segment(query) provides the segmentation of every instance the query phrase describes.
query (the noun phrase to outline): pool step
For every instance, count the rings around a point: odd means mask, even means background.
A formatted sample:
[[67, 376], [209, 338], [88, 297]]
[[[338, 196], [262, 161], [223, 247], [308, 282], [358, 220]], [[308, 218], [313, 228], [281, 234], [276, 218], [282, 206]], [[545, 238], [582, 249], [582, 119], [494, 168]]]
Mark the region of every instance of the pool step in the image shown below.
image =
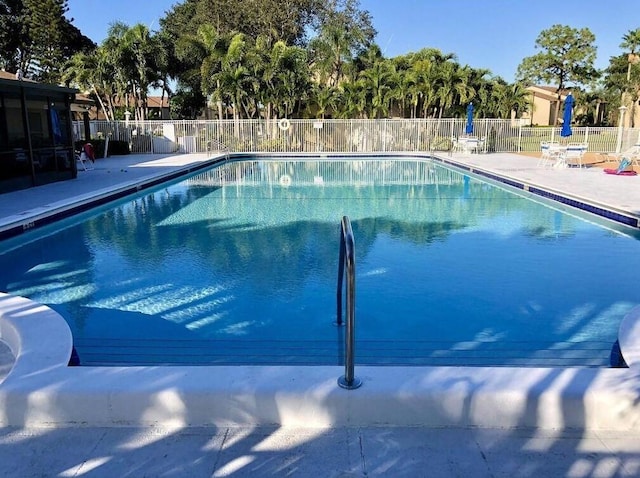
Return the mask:
[[[157, 340], [102, 339], [80, 338], [74, 342], [82, 365], [215, 365], [343, 365], [343, 345], [335, 341], [234, 340], [202, 340], [190, 341], [161, 339]], [[604, 342], [454, 342], [432, 341], [400, 341], [390, 342], [359, 340], [356, 345], [356, 363], [362, 365], [468, 366], [527, 366], [532, 367], [585, 366], [604, 367], [609, 366], [612, 344]]]

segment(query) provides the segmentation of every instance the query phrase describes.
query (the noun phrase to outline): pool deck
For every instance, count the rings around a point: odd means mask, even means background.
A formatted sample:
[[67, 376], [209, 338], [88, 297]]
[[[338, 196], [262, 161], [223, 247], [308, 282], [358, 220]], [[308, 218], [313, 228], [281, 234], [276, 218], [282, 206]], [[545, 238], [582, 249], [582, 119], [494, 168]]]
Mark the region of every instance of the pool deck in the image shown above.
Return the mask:
[[[633, 344], [640, 335], [636, 322], [629, 322], [628, 346], [633, 363], [630, 369], [584, 370], [537, 369], [521, 374], [521, 369], [415, 368], [405, 373], [396, 368], [356, 367], [356, 373], [365, 383], [358, 391], [339, 390], [335, 383], [340, 367], [307, 368], [303, 377], [285, 367], [223, 368], [220, 374], [206, 375], [203, 367], [187, 368], [185, 373], [160, 367], [134, 371], [131, 378], [102, 368], [112, 377], [102, 382], [95, 377], [102, 369], [64, 366], [60, 344], [68, 344], [71, 336], [58, 327], [46, 331], [44, 342], [41, 323], [32, 326], [21, 339], [20, 359], [9, 375], [14, 356], [4, 343], [0, 351], [0, 397], [0, 476], [191, 476], [323, 476], [346, 477], [367, 476], [582, 477], [640, 476], [640, 348]], [[78, 179], [0, 195], [0, 233], [21, 224], [28, 229], [35, 221], [101, 195], [200, 165], [208, 159], [201, 155], [133, 155], [98, 160], [93, 170], [79, 172]], [[608, 176], [595, 167], [584, 170], [539, 168], [537, 159], [511, 154], [441, 156], [444, 160], [545, 189], [636, 218], [640, 216], [640, 177]], [[232, 417], [197, 411], [208, 402], [209, 386], [221, 407], [234, 410]], [[47, 362], [53, 364], [48, 372], [54, 378], [22, 395], [18, 392], [39, 380], [37, 376]], [[28, 321], [30, 302], [13, 301], [14, 315]], [[137, 382], [141, 377], [152, 381], [155, 393], [147, 397]], [[446, 393], [450, 398], [427, 417], [423, 412]], [[14, 328], [0, 329], [0, 339], [15, 343]], [[594, 423], [589, 423], [591, 410], [606, 411]], [[71, 419], [57, 416], [55, 407], [75, 416]], [[517, 419], [535, 415], [538, 426]], [[75, 382], [71, 374], [84, 373], [82, 380]], [[74, 386], [83, 400], [73, 400]], [[574, 396], [574, 392], [587, 389], [589, 394]], [[125, 388], [134, 390], [132, 394], [119, 395]], [[388, 419], [395, 409], [398, 421]], [[47, 357], [33, 357], [38, 350]], [[90, 382], [86, 390], [77, 384]]]

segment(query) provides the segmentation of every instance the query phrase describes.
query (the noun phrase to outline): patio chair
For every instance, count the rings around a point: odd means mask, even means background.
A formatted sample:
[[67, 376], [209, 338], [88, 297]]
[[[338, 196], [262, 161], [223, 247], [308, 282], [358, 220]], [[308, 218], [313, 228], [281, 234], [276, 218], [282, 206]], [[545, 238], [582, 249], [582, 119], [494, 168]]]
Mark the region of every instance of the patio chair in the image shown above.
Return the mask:
[[640, 144], [636, 144], [631, 148], [629, 149], [627, 153], [629, 158], [631, 161], [632, 165], [639, 166], [640, 168]]
[[588, 148], [588, 145], [584, 143], [570, 143], [567, 147], [564, 153], [564, 161], [567, 166], [576, 165], [580, 168], [584, 167], [583, 157]]
[[624, 151], [617, 153], [603, 153], [602, 156], [604, 156], [604, 160], [608, 162], [615, 162], [619, 165], [624, 157], [630, 160], [632, 165], [640, 166], [640, 143], [638, 143]]
[[553, 165], [557, 161], [560, 150], [560, 144], [557, 142], [541, 141], [540, 145], [541, 155], [538, 166], [544, 167], [548, 165]]
[[455, 136], [451, 138], [452, 144], [452, 152], [459, 152], [463, 150], [463, 139]]
[[481, 140], [476, 137], [467, 137], [461, 139], [462, 145], [462, 150], [463, 154], [478, 153], [481, 146]]
[[[95, 161], [95, 157], [92, 145], [90, 143], [86, 143], [83, 147], [81, 151], [75, 151], [76, 160], [80, 165], [84, 171], [90, 170], [94, 169], [93, 164]], [[87, 167], [88, 162], [91, 164]]]

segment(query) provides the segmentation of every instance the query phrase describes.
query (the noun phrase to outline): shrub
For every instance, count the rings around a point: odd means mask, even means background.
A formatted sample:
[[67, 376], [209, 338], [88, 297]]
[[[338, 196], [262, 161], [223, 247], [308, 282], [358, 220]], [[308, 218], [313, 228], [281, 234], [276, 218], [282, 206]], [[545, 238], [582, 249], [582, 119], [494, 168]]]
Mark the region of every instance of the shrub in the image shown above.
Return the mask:
[[[107, 156], [116, 155], [123, 155], [130, 154], [129, 145], [127, 141], [117, 140], [110, 140]], [[93, 138], [90, 142], [92, 144], [96, 158], [104, 158], [105, 141], [104, 139]], [[82, 140], [74, 142], [74, 151], [81, 151], [86, 141]]]
[[115, 155], [126, 155], [130, 154], [129, 142], [120, 140], [110, 140], [109, 145], [108, 156]]

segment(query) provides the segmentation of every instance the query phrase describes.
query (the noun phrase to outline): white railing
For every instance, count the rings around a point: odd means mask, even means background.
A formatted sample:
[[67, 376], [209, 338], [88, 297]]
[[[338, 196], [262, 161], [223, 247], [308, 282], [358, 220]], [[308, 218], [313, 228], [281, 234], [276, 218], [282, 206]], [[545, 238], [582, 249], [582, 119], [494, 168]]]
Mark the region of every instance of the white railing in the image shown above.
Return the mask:
[[[281, 122], [274, 120], [200, 120], [125, 122], [91, 121], [90, 128], [92, 138], [107, 138], [127, 142], [132, 153], [205, 153], [226, 148], [239, 152], [336, 152], [340, 153], [373, 152], [449, 151], [454, 139], [464, 135], [466, 119], [447, 119], [319, 120], [293, 120]], [[487, 119], [475, 119], [473, 136], [483, 139], [486, 152], [538, 152], [541, 141], [560, 141], [560, 127], [540, 127], [522, 126], [518, 121]], [[619, 141], [623, 150], [639, 141], [640, 129], [609, 127], [574, 127], [570, 142], [588, 143], [590, 152], [614, 152]], [[77, 139], [82, 138], [84, 128], [82, 122], [76, 122], [73, 127]]]

